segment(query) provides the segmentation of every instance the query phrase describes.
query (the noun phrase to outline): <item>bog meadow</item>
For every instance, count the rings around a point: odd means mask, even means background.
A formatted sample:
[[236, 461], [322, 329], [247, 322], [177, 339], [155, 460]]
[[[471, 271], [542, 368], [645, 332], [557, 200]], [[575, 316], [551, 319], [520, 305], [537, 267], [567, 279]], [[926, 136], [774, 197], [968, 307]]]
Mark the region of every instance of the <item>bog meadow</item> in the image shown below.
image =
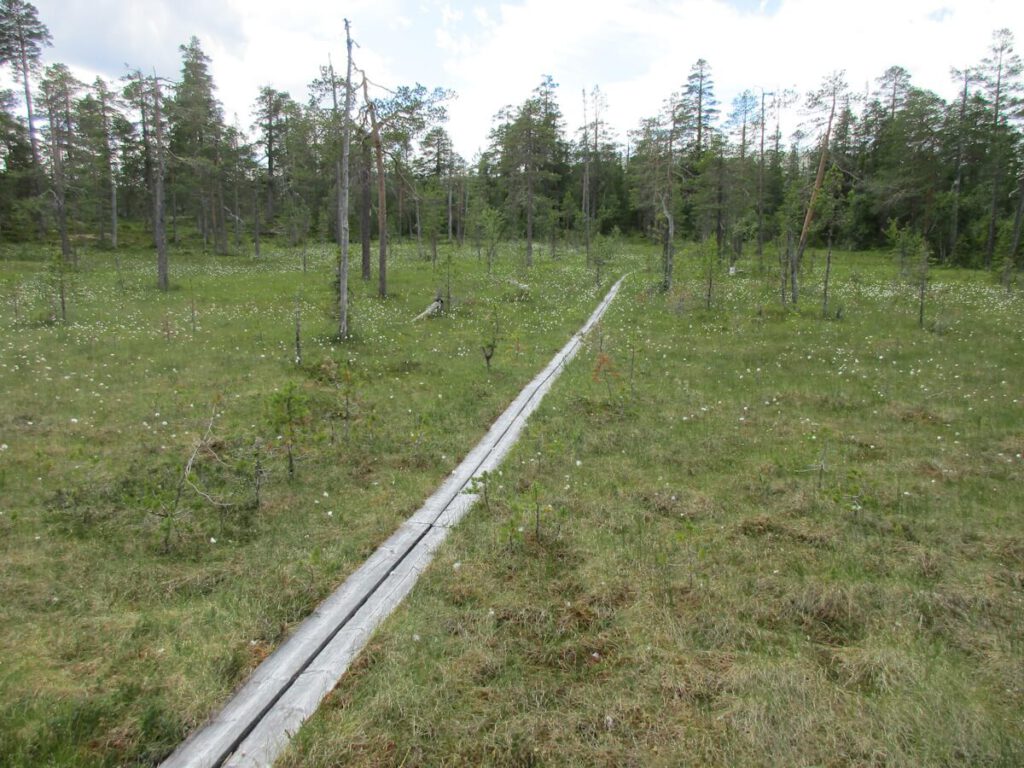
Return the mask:
[[806, 133], [787, 141], [777, 121], [797, 94], [749, 92], [719, 107], [710, 64], [700, 58], [674, 94], [622, 143], [601, 119], [604, 95], [586, 92], [588, 122], [566, 129], [553, 78], [496, 116], [486, 150], [470, 162], [457, 154], [444, 127], [449, 93], [418, 86], [380, 88], [357, 66], [323, 67], [303, 101], [268, 86], [257, 94], [251, 133], [226, 125], [200, 41], [181, 45], [181, 72], [83, 84], [62, 63], [41, 64], [50, 33], [29, 2], [1, 0], [0, 57], [28, 98], [0, 93], [0, 761], [5, 767], [159, 765], [432, 493], [623, 274], [623, 288], [529, 422], [500, 469], [481, 478], [477, 503], [277, 763], [282, 766], [387, 765], [1019, 765], [1024, 763], [1024, 297], [1021, 290], [1024, 146], [1017, 95], [1024, 82], [1009, 30], [995, 32], [989, 56], [965, 73], [955, 102], [918, 88], [900, 66], [882, 72], [868, 100], [856, 100], [838, 71], [806, 95]]

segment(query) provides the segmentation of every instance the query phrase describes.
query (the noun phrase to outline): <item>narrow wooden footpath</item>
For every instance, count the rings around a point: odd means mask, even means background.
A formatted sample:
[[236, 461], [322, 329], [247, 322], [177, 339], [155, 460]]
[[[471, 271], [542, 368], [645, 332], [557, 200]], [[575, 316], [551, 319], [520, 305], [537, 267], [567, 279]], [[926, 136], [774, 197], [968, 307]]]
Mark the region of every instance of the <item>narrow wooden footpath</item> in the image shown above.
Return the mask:
[[163, 764], [164, 768], [270, 767], [302, 723], [312, 715], [368, 641], [373, 631], [410, 591], [450, 529], [465, 515], [477, 498], [472, 488], [484, 473], [494, 471], [517, 440], [527, 421], [566, 364], [574, 358], [585, 336], [601, 318], [621, 287], [624, 277], [613, 286], [584, 325], [521, 392], [442, 485], [386, 542], [302, 623], [290, 637], [258, 667], [227, 704], [202, 727], [193, 732]]

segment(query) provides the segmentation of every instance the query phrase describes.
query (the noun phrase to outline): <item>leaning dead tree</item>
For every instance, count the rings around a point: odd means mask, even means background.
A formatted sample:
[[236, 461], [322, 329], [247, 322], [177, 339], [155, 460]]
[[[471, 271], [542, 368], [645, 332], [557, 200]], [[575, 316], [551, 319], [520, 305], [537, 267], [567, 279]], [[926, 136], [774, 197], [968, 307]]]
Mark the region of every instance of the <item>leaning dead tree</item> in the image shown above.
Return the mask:
[[798, 271], [807, 243], [814, 217], [817, 199], [824, 181], [832, 127], [839, 95], [847, 89], [843, 71], [838, 71], [829, 76], [820, 90], [810, 95], [808, 101], [811, 109], [821, 109], [828, 103], [828, 116], [822, 139], [818, 167], [807, 208], [801, 233], [796, 250], [791, 255], [790, 263], [791, 301], [796, 305], [798, 298]]

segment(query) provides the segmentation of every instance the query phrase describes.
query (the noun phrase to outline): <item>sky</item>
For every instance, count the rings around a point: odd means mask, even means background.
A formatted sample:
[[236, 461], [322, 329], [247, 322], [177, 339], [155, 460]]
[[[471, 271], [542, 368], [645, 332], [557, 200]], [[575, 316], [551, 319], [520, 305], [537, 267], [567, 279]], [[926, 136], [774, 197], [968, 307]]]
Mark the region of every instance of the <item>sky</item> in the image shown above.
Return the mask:
[[447, 128], [458, 152], [468, 160], [485, 147], [494, 116], [505, 105], [521, 104], [547, 73], [555, 79], [567, 130], [572, 134], [583, 121], [583, 91], [598, 85], [608, 101], [603, 116], [623, 143], [642, 118], [655, 115], [664, 100], [682, 87], [694, 61], [708, 60], [723, 115], [740, 91], [812, 90], [832, 71], [844, 70], [853, 91], [864, 93], [889, 66], [901, 65], [911, 73], [913, 83], [951, 100], [957, 91], [948, 70], [978, 64], [986, 54], [995, 29], [1009, 28], [1024, 53], [1024, 3], [1020, 0], [631, 0], [523, 0], [463, 2], [448, 0], [57, 0], [33, 0], [55, 43], [44, 52], [44, 63], [65, 62], [84, 81], [101, 75], [114, 80], [135, 67], [175, 79], [180, 71], [180, 47], [194, 34], [211, 60], [211, 72], [228, 121], [249, 130], [252, 106], [259, 88], [268, 84], [305, 102], [308, 84], [331, 57], [338, 71], [344, 69], [344, 18], [351, 20], [356, 62], [373, 82], [393, 86], [417, 83], [454, 90]]

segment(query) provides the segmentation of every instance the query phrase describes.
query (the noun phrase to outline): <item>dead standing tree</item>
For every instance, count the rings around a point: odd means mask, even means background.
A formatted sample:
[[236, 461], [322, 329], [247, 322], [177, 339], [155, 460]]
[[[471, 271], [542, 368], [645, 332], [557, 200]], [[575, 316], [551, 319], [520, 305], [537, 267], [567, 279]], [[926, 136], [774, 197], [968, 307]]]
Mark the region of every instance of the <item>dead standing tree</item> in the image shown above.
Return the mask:
[[[349, 247], [350, 240], [349, 221], [350, 155], [352, 87], [352, 52], [353, 42], [351, 37], [349, 20], [345, 19], [347, 66], [345, 82], [345, 102], [342, 129], [342, 154], [335, 167], [336, 182], [338, 189], [337, 222], [340, 243], [339, 266], [339, 338], [345, 340], [349, 337], [348, 305]], [[336, 121], [338, 109], [335, 80], [332, 66], [331, 73], [333, 108]]]
[[157, 254], [158, 289], [165, 292], [169, 290], [169, 274], [165, 217], [165, 196], [164, 183], [166, 167], [163, 130], [164, 126], [162, 96], [159, 78], [154, 74], [151, 80], [152, 90], [153, 120], [155, 131], [153, 195], [153, 220], [154, 238]]
[[[359, 70], [362, 80], [365, 113], [377, 176], [379, 257], [378, 262], [378, 296], [383, 299], [387, 297], [387, 209], [385, 163], [384, 157], [391, 146], [403, 146], [420, 134], [430, 125], [442, 122], [447, 117], [443, 102], [452, 96], [441, 88], [429, 91], [422, 85], [402, 86], [393, 91], [371, 83], [364, 70]], [[379, 99], [371, 98], [369, 90], [370, 85], [385, 91], [388, 98]]]
[[798, 300], [798, 272], [807, 244], [816, 209], [816, 202], [824, 181], [832, 127], [838, 102], [847, 90], [844, 71], [837, 71], [825, 79], [822, 88], [808, 95], [808, 107], [812, 110], [822, 113], [824, 109], [828, 108], [828, 117], [822, 137], [817, 172], [808, 203], [800, 236], [796, 250], [792, 252], [789, 266], [790, 274], [791, 300], [794, 305]]

